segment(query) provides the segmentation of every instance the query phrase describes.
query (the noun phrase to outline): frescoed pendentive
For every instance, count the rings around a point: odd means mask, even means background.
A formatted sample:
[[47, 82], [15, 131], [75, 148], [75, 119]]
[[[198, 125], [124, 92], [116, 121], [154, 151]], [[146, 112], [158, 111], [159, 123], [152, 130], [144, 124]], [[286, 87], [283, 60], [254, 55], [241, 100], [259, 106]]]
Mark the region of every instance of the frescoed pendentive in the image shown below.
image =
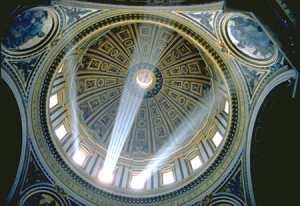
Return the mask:
[[67, 27], [83, 18], [88, 15], [98, 10], [94, 9], [86, 9], [82, 8], [70, 7], [63, 6], [60, 8], [64, 11], [65, 15], [65, 27]]
[[249, 17], [245, 15], [234, 15], [227, 20], [225, 28], [229, 43], [230, 46], [238, 53], [247, 58], [251, 60], [262, 61], [269, 61], [276, 58], [277, 54], [277, 51], [275, 47], [272, 42], [259, 24]]
[[6, 34], [3, 38], [3, 45], [9, 50], [15, 52], [27, 51], [40, 46], [51, 34], [53, 30], [54, 24], [54, 20], [52, 12], [48, 9], [41, 8], [40, 6], [36, 8], [30, 9], [20, 14], [13, 19], [11, 24], [7, 30]]
[[194, 13], [184, 13], [184, 15], [190, 18], [203, 26], [212, 33], [214, 33], [214, 20], [217, 13], [218, 12], [198, 12]]
[[248, 69], [250, 68], [244, 66], [240, 64], [240, 67], [247, 83], [249, 92], [250, 92], [250, 95], [253, 95], [255, 91], [255, 90], [259, 84], [262, 79], [264, 78], [267, 71], [260, 71], [252, 69]]

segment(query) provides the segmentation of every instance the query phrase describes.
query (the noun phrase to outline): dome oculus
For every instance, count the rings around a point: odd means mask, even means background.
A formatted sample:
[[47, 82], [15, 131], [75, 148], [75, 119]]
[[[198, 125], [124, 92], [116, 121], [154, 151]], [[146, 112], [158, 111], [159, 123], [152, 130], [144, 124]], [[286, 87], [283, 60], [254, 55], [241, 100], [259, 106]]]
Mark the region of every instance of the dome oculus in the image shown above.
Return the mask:
[[153, 81], [153, 73], [150, 71], [146, 69], [142, 70], [141, 70], [137, 73], [136, 78], [136, 84], [141, 88], [146, 89], [150, 87], [152, 85]]

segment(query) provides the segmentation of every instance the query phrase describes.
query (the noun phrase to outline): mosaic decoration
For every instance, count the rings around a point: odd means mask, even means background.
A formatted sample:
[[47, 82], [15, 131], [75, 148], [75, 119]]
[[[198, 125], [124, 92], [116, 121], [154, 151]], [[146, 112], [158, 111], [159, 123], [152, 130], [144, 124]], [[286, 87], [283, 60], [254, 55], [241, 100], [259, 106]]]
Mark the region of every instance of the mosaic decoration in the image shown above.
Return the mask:
[[185, 13], [183, 14], [190, 18], [204, 27], [209, 31], [212, 33], [214, 33], [214, 20], [217, 13], [218, 12], [199, 12], [195, 13]]
[[243, 74], [245, 80], [247, 84], [248, 89], [251, 96], [254, 94], [255, 90], [261, 81], [265, 76], [268, 72], [269, 71], [267, 71], [252, 69], [248, 67], [238, 63], [239, 67], [241, 70]]
[[61, 6], [61, 9], [64, 11], [65, 15], [65, 27], [67, 27], [83, 18], [92, 13], [98, 10], [94, 9], [88, 9], [84, 8], [72, 7]]
[[24, 190], [30, 186], [35, 184], [42, 183], [50, 183], [46, 176], [44, 175], [42, 171], [39, 167], [36, 161], [35, 161], [33, 156], [30, 156], [29, 161], [28, 170], [27, 168], [26, 177], [23, 186], [22, 185], [23, 190]]
[[[109, 142], [121, 95], [129, 92], [135, 95], [138, 88], [136, 84], [136, 75], [142, 70], [146, 70], [153, 74], [153, 84], [147, 90], [144, 96], [144, 100], [123, 150], [128, 155], [135, 157], [148, 156], [157, 152], [160, 148], [185, 120], [191, 119], [193, 114], [201, 108], [205, 111], [203, 117], [208, 113], [210, 107], [211, 83], [211, 72], [200, 54], [198, 49], [179, 34], [165, 27], [154, 24], [144, 23], [136, 23], [115, 27], [94, 41], [84, 56], [78, 68], [77, 79], [77, 96], [82, 117], [83, 123], [89, 131], [91, 131], [96, 142], [106, 147]], [[128, 91], [124, 91], [125, 82], [129, 85]]]
[[22, 51], [30, 49], [35, 47], [47, 38], [53, 28], [54, 22], [53, 17], [48, 10], [41, 8], [34, 8], [26, 11], [14, 18], [12, 24], [9, 28], [8, 33], [4, 36], [3, 41], [4, 46], [8, 49], [12, 51]]
[[28, 83], [33, 72], [41, 57], [42, 56], [37, 56], [29, 59], [25, 59], [17, 61], [12, 61], [14, 60], [8, 61], [11, 66], [12, 64], [12, 67], [16, 68], [16, 70], [18, 73], [20, 77], [25, 86]]
[[257, 22], [246, 16], [236, 15], [230, 18], [226, 24], [226, 28], [229, 39], [234, 46], [238, 51], [251, 58], [257, 60], [268, 60], [272, 58], [276, 53], [276, 51], [273, 44]]
[[239, 166], [238, 168], [232, 176], [226, 183], [218, 192], [217, 194], [220, 193], [227, 193], [231, 195], [234, 195], [241, 199], [241, 200], [245, 202], [245, 196], [243, 186], [242, 178], [241, 167]]
[[39, 192], [40, 193], [36, 193], [29, 197], [23, 204], [25, 206], [39, 205], [40, 206], [62, 206], [62, 204], [55, 198], [57, 197], [51, 196], [53, 195], [47, 193]]

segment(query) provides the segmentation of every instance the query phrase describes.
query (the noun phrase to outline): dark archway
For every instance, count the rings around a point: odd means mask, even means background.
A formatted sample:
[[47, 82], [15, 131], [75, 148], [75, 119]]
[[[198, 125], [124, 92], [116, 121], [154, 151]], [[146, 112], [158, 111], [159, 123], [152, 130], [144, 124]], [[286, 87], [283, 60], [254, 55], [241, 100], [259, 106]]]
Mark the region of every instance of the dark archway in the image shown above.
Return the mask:
[[19, 109], [14, 95], [9, 87], [3, 79], [0, 80], [1, 102], [0, 107], [2, 111], [0, 116], [1, 122], [1, 166], [1, 202], [4, 204], [6, 198], [9, 193], [15, 179], [18, 168], [21, 153], [22, 141], [22, 132], [21, 119]]
[[299, 136], [299, 129], [300, 125], [299, 120], [299, 105], [300, 107], [299, 94], [294, 100], [292, 97], [294, 86], [291, 82], [284, 82], [272, 90], [270, 94], [266, 98], [259, 111], [254, 127], [251, 145], [251, 170], [253, 189], [257, 205], [293, 205], [295, 196], [293, 187], [296, 183], [297, 176], [297, 159], [299, 147], [298, 142]]

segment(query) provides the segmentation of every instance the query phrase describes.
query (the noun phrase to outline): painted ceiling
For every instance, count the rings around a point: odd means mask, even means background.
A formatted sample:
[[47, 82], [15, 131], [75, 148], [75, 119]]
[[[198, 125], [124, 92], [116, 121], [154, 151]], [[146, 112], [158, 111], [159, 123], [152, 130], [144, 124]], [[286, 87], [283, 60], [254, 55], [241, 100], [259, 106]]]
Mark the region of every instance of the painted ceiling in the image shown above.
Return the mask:
[[[136, 23], [119, 26], [111, 29], [93, 42], [84, 54], [76, 72], [77, 90], [76, 100], [80, 111], [81, 123], [93, 138], [95, 144], [100, 144], [107, 148], [111, 135], [122, 96], [134, 99], [138, 89], [135, 80], [136, 73], [143, 69], [150, 69], [154, 76], [153, 84], [144, 94], [142, 102], [130, 131], [126, 142], [123, 148], [123, 153], [133, 158], [144, 158], [155, 154], [168, 139], [178, 132], [183, 123], [191, 122], [194, 114], [201, 111], [204, 120], [193, 126], [189, 135], [193, 138], [196, 129], [203, 127], [204, 122], [213, 104], [212, 73], [200, 54], [199, 50], [186, 39], [174, 31], [158, 24], [142, 23]], [[125, 81], [129, 86], [124, 90]]]

